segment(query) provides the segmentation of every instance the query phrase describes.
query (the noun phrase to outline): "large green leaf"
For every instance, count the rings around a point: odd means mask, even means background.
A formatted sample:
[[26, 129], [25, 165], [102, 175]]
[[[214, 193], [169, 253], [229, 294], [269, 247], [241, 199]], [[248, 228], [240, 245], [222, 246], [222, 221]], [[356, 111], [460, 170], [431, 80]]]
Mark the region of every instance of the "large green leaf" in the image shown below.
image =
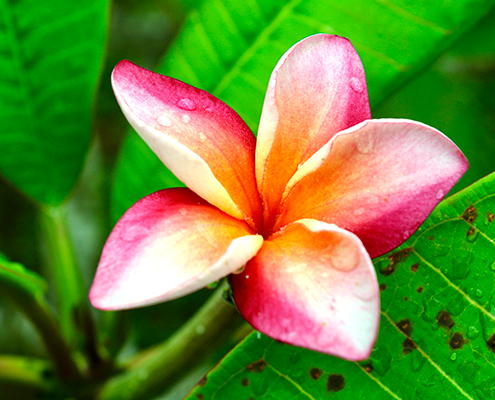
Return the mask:
[[73, 2], [63, 0], [19, 1], [0, 0], [0, 145], [2, 152], [0, 159], [0, 172], [23, 192], [39, 202], [56, 205], [62, 202], [74, 185], [81, 169], [91, 136], [91, 107], [103, 53], [107, 8], [107, 0], [84, 0]]
[[318, 399], [329, 398], [356, 399], [362, 398], [381, 399], [476, 399], [495, 398], [495, 173], [441, 203], [413, 237], [393, 253], [375, 260], [381, 291], [381, 323], [378, 341], [370, 359], [361, 363], [350, 362], [282, 344], [256, 333], [251, 335], [224, 359], [189, 396], [188, 400], [233, 399]]
[[[255, 132], [261, 111], [264, 94], [270, 73], [281, 55], [296, 42], [306, 36], [320, 32], [335, 33], [349, 37], [361, 56], [367, 73], [371, 104], [377, 104], [395, 89], [429, 65], [458, 37], [487, 12], [493, 4], [493, 0], [463, 0], [447, 5], [442, 2], [410, 2], [405, 0], [385, 1], [352, 0], [345, 3], [337, 0], [254, 0], [239, 2], [213, 0], [204, 2], [204, 6], [192, 13], [158, 71], [209, 91], [233, 107]], [[126, 140], [117, 168], [113, 199], [113, 216], [118, 217], [135, 201], [149, 192], [178, 183], [150, 151], [140, 143], [140, 139], [133, 133]]]

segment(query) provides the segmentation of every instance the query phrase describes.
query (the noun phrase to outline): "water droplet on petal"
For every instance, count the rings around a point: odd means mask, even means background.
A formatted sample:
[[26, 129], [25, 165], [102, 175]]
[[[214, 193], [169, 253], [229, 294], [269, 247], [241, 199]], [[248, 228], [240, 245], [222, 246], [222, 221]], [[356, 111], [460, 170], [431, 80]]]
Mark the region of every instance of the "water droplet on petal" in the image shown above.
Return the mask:
[[403, 232], [403, 240], [407, 240], [411, 235], [409, 231], [407, 230]]
[[203, 142], [206, 141], [207, 137], [206, 136], [203, 132], [199, 132], [198, 137], [199, 135], [199, 140]]
[[189, 123], [191, 121], [191, 117], [188, 115], [183, 115], [181, 119], [183, 123]]
[[172, 126], [172, 121], [167, 116], [163, 115], [164, 116], [159, 116], [156, 120], [157, 123], [163, 126], [168, 127]]
[[438, 190], [436, 194], [436, 198], [437, 200], [441, 200], [444, 196], [444, 194], [443, 190]]
[[373, 152], [374, 151], [375, 141], [374, 136], [371, 132], [367, 132], [357, 137], [357, 151], [363, 154], [368, 154]]
[[195, 110], [197, 106], [196, 105], [194, 101], [188, 98], [182, 98], [177, 101], [177, 106], [185, 110], [191, 111]]
[[364, 208], [360, 208], [355, 210], [354, 211], [354, 215], [359, 216], [364, 214], [365, 210]]
[[360, 255], [358, 247], [350, 240], [352, 239], [348, 239], [343, 241], [337, 246], [329, 251], [328, 257], [325, 257], [325, 263], [327, 262], [331, 264], [331, 266], [337, 270], [345, 272], [349, 272], [355, 269], [359, 265], [360, 259]]
[[357, 93], [362, 93], [364, 90], [364, 86], [361, 81], [357, 78], [356, 77], [352, 77], [349, 81], [349, 84], [352, 90]]

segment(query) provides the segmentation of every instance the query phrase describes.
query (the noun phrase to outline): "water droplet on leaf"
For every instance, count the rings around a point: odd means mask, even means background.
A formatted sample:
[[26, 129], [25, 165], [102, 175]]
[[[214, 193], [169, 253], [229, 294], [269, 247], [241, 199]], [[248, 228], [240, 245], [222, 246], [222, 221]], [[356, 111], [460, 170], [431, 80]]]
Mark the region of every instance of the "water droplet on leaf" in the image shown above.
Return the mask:
[[479, 331], [475, 326], [469, 326], [466, 336], [468, 336], [466, 337], [472, 340], [478, 337], [480, 332]]
[[444, 194], [443, 190], [438, 190], [436, 194], [436, 199], [439, 200], [443, 198], [444, 196]]
[[476, 297], [480, 298], [483, 297], [483, 293], [482, 290], [478, 289], [476, 289], [475, 293]]
[[351, 77], [349, 81], [349, 84], [352, 90], [357, 93], [362, 93], [364, 90], [364, 86], [361, 81], [357, 78], [355, 77]]
[[471, 227], [468, 231], [466, 237], [466, 238], [469, 242], [473, 242], [478, 238], [479, 234], [479, 230], [473, 227]]
[[191, 111], [195, 110], [197, 106], [196, 105], [194, 101], [188, 98], [182, 98], [177, 101], [177, 106], [185, 110]]
[[451, 354], [450, 359], [451, 361], [455, 361], [457, 359], [457, 355], [455, 352]]
[[490, 270], [494, 272], [495, 272], [495, 261], [493, 261], [490, 266]]

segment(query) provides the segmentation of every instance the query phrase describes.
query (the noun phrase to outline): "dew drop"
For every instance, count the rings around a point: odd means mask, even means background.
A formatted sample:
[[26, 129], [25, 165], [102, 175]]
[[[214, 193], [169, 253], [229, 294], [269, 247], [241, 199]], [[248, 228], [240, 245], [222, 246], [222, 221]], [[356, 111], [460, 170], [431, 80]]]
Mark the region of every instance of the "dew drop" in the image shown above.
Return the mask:
[[181, 119], [183, 123], [189, 123], [191, 121], [191, 117], [188, 115], [183, 115]]
[[351, 77], [349, 81], [349, 84], [352, 90], [357, 93], [362, 93], [364, 90], [364, 86], [361, 81], [357, 78], [355, 77]]
[[475, 294], [475, 296], [479, 298], [483, 297], [483, 293], [482, 290], [478, 289], [476, 289]]
[[192, 100], [188, 98], [181, 98], [176, 103], [178, 107], [185, 110], [192, 111], [196, 109], [196, 103]]
[[452, 361], [456, 361], [457, 357], [457, 355], [455, 352], [451, 354], [450, 359]]
[[365, 210], [364, 208], [359, 208], [355, 210], [354, 211], [354, 215], [359, 216], [364, 214]]
[[357, 138], [357, 149], [359, 153], [364, 154], [369, 154], [373, 152], [374, 150], [375, 143], [374, 142], [374, 137], [372, 133], [364, 133]]
[[201, 142], [205, 142], [207, 138], [205, 134], [203, 132], [199, 132], [199, 139]]
[[409, 230], [408, 232], [407, 230], [403, 232], [403, 239], [404, 241], [408, 239], [411, 236]]
[[172, 126], [172, 121], [166, 116], [161, 116], [156, 119], [156, 121], [157, 123], [165, 127], [169, 127]]
[[473, 227], [471, 227], [468, 232], [466, 236], [467, 241], [469, 242], [473, 242], [478, 238], [479, 234], [479, 230], [478, 230]]
[[467, 338], [472, 340], [478, 337], [480, 332], [479, 331], [475, 326], [469, 326], [466, 334]]
[[490, 270], [494, 272], [495, 272], [495, 261], [493, 261], [490, 266]]
[[203, 335], [205, 332], [205, 327], [203, 325], [200, 325], [196, 326], [195, 330], [198, 335]]
[[444, 196], [444, 194], [443, 190], [438, 190], [436, 194], [436, 198], [437, 200], [441, 200]]

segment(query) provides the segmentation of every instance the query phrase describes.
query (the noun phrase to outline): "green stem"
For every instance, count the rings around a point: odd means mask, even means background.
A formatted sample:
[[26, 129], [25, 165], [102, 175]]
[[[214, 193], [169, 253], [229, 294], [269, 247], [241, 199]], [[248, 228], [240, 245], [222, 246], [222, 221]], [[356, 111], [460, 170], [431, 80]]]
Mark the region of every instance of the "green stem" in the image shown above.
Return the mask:
[[88, 305], [87, 294], [83, 284], [82, 276], [76, 260], [66, 220], [65, 211], [62, 207], [52, 207], [46, 206], [41, 211], [40, 221], [44, 240], [47, 246], [48, 260], [47, 267], [51, 276], [54, 287], [55, 299], [63, 332], [71, 345], [82, 348], [90, 364], [97, 364], [101, 361], [97, 352], [93, 320]]
[[163, 391], [177, 381], [191, 370], [191, 365], [197, 365], [221, 347], [237, 328], [245, 324], [245, 322], [232, 305], [228, 304], [222, 296], [225, 286], [221, 285], [212, 295], [199, 311], [168, 340], [143, 354], [137, 356], [129, 362], [125, 371], [108, 381], [102, 388], [96, 399], [101, 400], [146, 400]]
[[0, 264], [0, 286], [2, 293], [16, 305], [26, 316], [33, 324], [40, 335], [45, 345], [48, 354], [52, 360], [60, 378], [65, 381], [70, 382], [76, 381], [80, 377], [80, 373], [72, 356], [70, 349], [61, 333], [55, 316], [43, 296], [41, 290], [34, 289], [37, 284], [30, 283], [30, 276], [22, 272], [22, 270], [10, 268]]
[[0, 355], [0, 383], [7, 383], [16, 385], [23, 388], [29, 388], [37, 392], [48, 392], [53, 389], [55, 383], [49, 379], [46, 373], [50, 371], [50, 367], [49, 363], [43, 360], [19, 356], [5, 355]]

